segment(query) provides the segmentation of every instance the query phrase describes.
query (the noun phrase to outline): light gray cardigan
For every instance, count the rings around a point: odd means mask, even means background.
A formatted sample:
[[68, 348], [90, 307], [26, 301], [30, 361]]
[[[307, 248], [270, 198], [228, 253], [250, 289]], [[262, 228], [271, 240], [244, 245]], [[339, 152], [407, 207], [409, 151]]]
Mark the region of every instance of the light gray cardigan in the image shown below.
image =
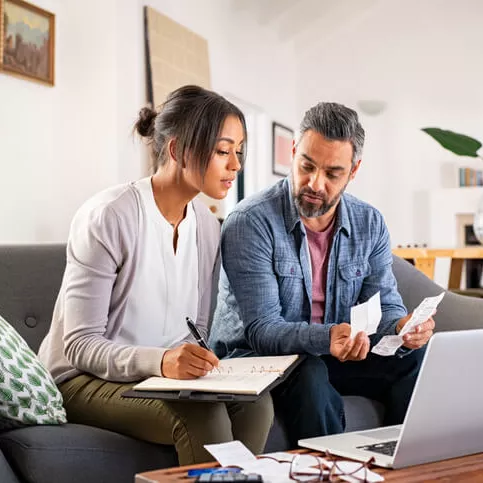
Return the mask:
[[[96, 195], [85, 203], [76, 214], [71, 226], [67, 248], [67, 263], [60, 291], [55, 305], [51, 327], [39, 350], [40, 359], [52, 373], [57, 384], [83, 373], [89, 373], [109, 381], [130, 382], [154, 375], [161, 375], [161, 360], [167, 348], [126, 345], [113, 342], [121, 327], [139, 256], [139, 247], [144, 245], [140, 239], [143, 234], [147, 216], [138, 191], [133, 184], [125, 184], [108, 189]], [[197, 222], [197, 240], [199, 273], [197, 326], [206, 338], [211, 313], [212, 291], [216, 286], [219, 264], [219, 245], [220, 229], [219, 222], [202, 202], [195, 199], [193, 205]]]

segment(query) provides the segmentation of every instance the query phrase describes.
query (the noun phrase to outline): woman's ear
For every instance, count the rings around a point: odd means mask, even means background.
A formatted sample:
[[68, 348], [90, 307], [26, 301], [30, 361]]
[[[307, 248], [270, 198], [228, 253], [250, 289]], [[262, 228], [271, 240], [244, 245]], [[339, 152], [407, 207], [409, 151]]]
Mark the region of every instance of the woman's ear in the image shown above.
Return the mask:
[[[178, 164], [176, 139], [172, 138], [168, 143], [168, 150], [170, 158], [176, 163]], [[181, 164], [181, 169], [186, 167], [186, 163], [184, 160]]]
[[168, 150], [170, 158], [172, 158], [175, 162], [177, 161], [176, 150], [176, 141], [173, 137], [168, 143]]

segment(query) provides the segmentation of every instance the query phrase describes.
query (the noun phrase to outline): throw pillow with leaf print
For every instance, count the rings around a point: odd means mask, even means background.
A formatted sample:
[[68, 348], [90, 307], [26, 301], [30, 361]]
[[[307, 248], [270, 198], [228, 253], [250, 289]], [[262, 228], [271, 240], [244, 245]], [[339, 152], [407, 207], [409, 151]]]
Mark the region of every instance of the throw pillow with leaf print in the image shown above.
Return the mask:
[[35, 354], [13, 327], [0, 316], [0, 431], [29, 425], [52, 424], [58, 424], [67, 423], [66, 414], [63, 404], [62, 396], [55, 384], [51, 375], [43, 366]]

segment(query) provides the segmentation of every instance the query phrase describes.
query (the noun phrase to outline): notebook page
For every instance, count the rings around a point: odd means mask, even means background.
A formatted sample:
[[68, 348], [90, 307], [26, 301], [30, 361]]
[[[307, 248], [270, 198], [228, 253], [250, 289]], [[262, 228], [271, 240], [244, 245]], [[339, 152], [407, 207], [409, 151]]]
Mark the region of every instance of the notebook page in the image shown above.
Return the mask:
[[[299, 356], [295, 353], [294, 355], [278, 356], [250, 357], [243, 357], [221, 360], [218, 369], [221, 374], [244, 374], [263, 373], [265, 372], [281, 374], [295, 362]], [[216, 368], [213, 372], [217, 372]]]
[[279, 377], [279, 374], [275, 372], [236, 374], [225, 374], [212, 372], [205, 376], [194, 380], [184, 380], [156, 377], [149, 378], [133, 387], [134, 390], [151, 391], [177, 391], [184, 390], [221, 393], [246, 394], [259, 394], [269, 385]]

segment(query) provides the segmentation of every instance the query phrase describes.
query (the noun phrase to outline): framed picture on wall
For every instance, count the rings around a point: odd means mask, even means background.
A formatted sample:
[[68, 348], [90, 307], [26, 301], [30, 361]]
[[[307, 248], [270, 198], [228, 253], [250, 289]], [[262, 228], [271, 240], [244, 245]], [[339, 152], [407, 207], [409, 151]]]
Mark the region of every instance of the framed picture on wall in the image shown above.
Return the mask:
[[10, 74], [54, 86], [55, 44], [55, 15], [34, 5], [21, 0], [0, 0], [0, 72]]
[[280, 124], [273, 122], [272, 127], [272, 138], [273, 142], [272, 149], [272, 172], [277, 175], [284, 176], [288, 175], [290, 173], [292, 158], [292, 146], [294, 134], [293, 130]]

